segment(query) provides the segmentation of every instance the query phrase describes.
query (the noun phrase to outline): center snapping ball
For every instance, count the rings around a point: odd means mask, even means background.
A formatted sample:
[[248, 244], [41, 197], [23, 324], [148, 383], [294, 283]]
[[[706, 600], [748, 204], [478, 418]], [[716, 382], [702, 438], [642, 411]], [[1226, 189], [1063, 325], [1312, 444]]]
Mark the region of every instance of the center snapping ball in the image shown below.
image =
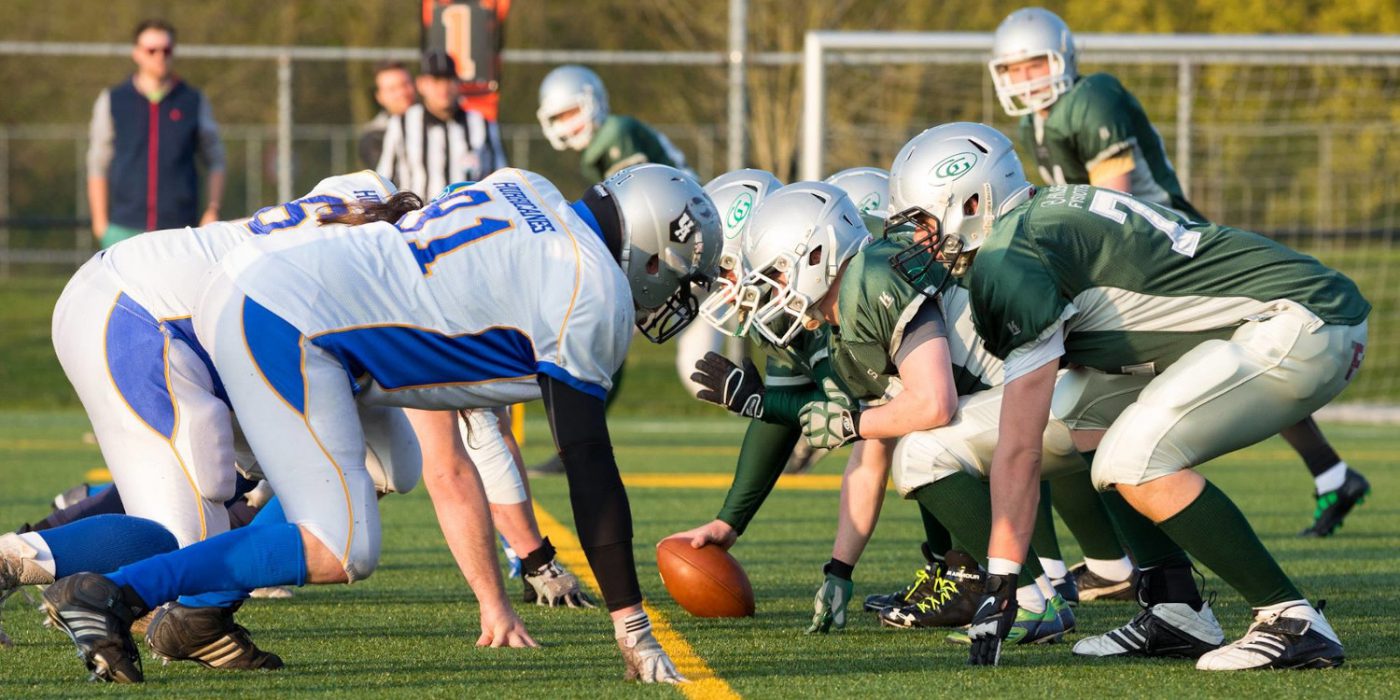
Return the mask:
[[718, 546], [709, 544], [699, 549], [692, 548], [687, 537], [670, 537], [657, 544], [657, 557], [658, 569], [664, 585], [673, 599], [683, 608], [697, 617], [751, 617], [755, 611], [754, 594], [746, 573], [735, 558]]

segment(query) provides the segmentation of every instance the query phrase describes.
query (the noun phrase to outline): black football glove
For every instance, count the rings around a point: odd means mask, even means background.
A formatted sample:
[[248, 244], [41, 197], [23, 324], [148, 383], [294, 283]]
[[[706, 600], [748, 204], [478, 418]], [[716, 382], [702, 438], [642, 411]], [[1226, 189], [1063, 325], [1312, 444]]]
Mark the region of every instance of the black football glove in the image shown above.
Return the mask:
[[698, 399], [721, 406], [733, 413], [750, 418], [761, 418], [763, 413], [764, 384], [752, 360], [745, 359], [742, 369], [720, 353], [711, 351], [696, 362], [696, 372], [691, 375], [691, 380], [704, 387], [696, 393]]
[[985, 586], [985, 595], [979, 602], [968, 632], [971, 643], [968, 665], [998, 665], [1002, 644], [1010, 632], [1018, 610], [1018, 604], [1015, 596], [1017, 576], [987, 575]]

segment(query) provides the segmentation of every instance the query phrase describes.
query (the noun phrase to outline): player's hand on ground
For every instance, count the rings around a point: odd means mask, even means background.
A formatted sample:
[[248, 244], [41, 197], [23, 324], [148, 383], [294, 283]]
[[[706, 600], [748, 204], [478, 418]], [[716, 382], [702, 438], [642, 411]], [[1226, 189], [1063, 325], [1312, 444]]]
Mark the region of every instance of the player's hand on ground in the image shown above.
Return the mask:
[[653, 635], [651, 625], [645, 614], [639, 612], [621, 621], [615, 620], [615, 637], [624, 661], [625, 669], [624, 680], [645, 682], [675, 684], [688, 681], [678, 671], [667, 653]]
[[754, 363], [746, 358], [742, 367], [737, 365], [721, 354], [710, 351], [697, 361], [691, 379], [702, 387], [697, 393], [697, 399], [721, 406], [733, 413], [750, 418], [761, 418], [763, 410], [764, 385]]
[[526, 630], [523, 622], [513, 610], [508, 609], [494, 614], [483, 609], [481, 616], [481, 625], [482, 633], [475, 645], [479, 647], [537, 648], [539, 645]]
[[591, 608], [595, 606], [590, 598], [582, 591], [577, 577], [565, 569], [553, 559], [535, 571], [523, 571], [524, 581], [532, 587], [536, 594], [536, 605], [552, 607], [565, 606], [572, 608]]
[[986, 583], [986, 594], [979, 602], [969, 629], [970, 648], [969, 665], [998, 665], [1002, 644], [1009, 633], [1018, 611], [1018, 604], [1015, 596], [1016, 576], [988, 575]]
[[830, 377], [822, 379], [822, 386], [827, 399], [806, 404], [799, 413], [799, 421], [803, 434], [813, 447], [834, 449], [859, 439], [859, 412], [853, 399], [842, 391]]
[[825, 634], [833, 629], [838, 631], [844, 629], [846, 623], [847, 607], [852, 594], [853, 582], [828, 572], [825, 577], [814, 598], [814, 614], [810, 625], [806, 631], [810, 634], [815, 633]]
[[737, 541], [738, 534], [732, 526], [722, 520], [716, 519], [706, 524], [671, 536], [685, 538], [692, 548], [698, 549], [708, 544], [713, 544], [727, 550]]

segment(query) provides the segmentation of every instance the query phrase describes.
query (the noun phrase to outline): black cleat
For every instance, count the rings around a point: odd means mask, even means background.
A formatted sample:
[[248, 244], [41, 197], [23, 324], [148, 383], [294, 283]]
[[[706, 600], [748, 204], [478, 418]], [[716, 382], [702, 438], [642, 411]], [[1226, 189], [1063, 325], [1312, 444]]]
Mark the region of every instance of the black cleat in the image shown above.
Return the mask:
[[1334, 533], [1337, 528], [1341, 527], [1345, 518], [1354, 507], [1363, 503], [1371, 488], [1369, 482], [1359, 473], [1348, 468], [1342, 487], [1324, 494], [1314, 494], [1316, 501], [1313, 524], [1298, 534], [1303, 537], [1327, 537]]
[[528, 476], [535, 477], [544, 477], [565, 474], [565, 468], [561, 458], [557, 454], [547, 461], [533, 466], [527, 469]]
[[903, 628], [958, 627], [969, 624], [973, 619], [977, 605], [984, 593], [985, 575], [970, 556], [957, 550], [952, 550], [947, 553], [945, 568], [941, 575], [931, 580], [924, 593], [906, 604], [881, 610], [878, 614], [882, 625]]
[[1256, 619], [1243, 638], [1201, 656], [1197, 663], [1198, 670], [1312, 669], [1333, 668], [1342, 665], [1345, 659], [1344, 650], [1337, 636], [1321, 613], [1321, 608], [1325, 603], [1320, 602], [1317, 610], [1303, 603], [1272, 613], [1256, 611]]
[[1197, 658], [1220, 647], [1224, 640], [1223, 632], [1207, 601], [1199, 611], [1184, 603], [1160, 603], [1145, 607], [1127, 623], [1104, 634], [1085, 638], [1075, 644], [1072, 651], [1075, 655], [1093, 657], [1126, 656], [1182, 658]]
[[932, 591], [933, 582], [941, 576], [944, 568], [943, 563], [934, 558], [929, 550], [927, 543], [921, 543], [920, 548], [926, 564], [916, 572], [914, 580], [899, 591], [886, 594], [871, 594], [864, 599], [864, 610], [870, 612], [879, 612], [885, 609], [912, 603], [926, 595]]
[[[1126, 580], [1113, 580], [1102, 577], [1089, 570], [1086, 563], [1081, 562], [1070, 569], [1070, 578], [1074, 578], [1076, 591], [1076, 601], [1085, 602], [1096, 600], [1117, 600], [1136, 601], [1135, 586], [1139, 573], [1135, 570]], [[1060, 595], [1064, 596], [1063, 590]]]
[[238, 608], [190, 607], [174, 603], [168, 603], [158, 608], [146, 632], [147, 642], [155, 654], [164, 660], [191, 660], [211, 669], [232, 670], [274, 670], [283, 668], [284, 664], [278, 655], [260, 650], [252, 641], [248, 630], [234, 621], [234, 612]]
[[1052, 579], [1051, 583], [1055, 590], [1066, 604], [1070, 606], [1078, 606], [1080, 600], [1079, 591], [1077, 585], [1076, 577], [1072, 573], [1061, 579]]
[[69, 635], [77, 647], [79, 656], [96, 678], [107, 682], [138, 683], [144, 680], [139, 653], [129, 631], [132, 621], [145, 611], [133, 608], [121, 588], [104, 576], [90, 573], [80, 573], [61, 579], [47, 588], [43, 594], [44, 606], [50, 620], [60, 629]]

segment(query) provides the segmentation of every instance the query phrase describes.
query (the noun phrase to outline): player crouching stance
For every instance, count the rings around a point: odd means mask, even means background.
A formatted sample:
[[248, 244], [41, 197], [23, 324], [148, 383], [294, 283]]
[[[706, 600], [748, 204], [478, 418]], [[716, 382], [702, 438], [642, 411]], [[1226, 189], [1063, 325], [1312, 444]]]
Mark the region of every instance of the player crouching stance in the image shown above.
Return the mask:
[[[613, 456], [603, 408], [611, 377], [624, 358], [635, 324], [657, 343], [675, 334], [696, 316], [689, 284], [710, 279], [719, 245], [718, 217], [698, 184], [672, 167], [647, 165], [620, 172], [570, 206], [551, 184], [533, 173], [508, 169], [439, 200], [397, 222], [245, 242], [222, 260], [195, 309], [194, 328], [218, 369], [247, 437], [284, 507], [289, 524], [239, 529], [169, 554], [128, 565], [107, 576], [81, 573], [61, 580], [44, 593], [49, 614], [69, 631], [88, 667], [105, 680], [140, 678], [139, 657], [128, 630], [132, 618], [179, 595], [286, 584], [354, 582], [368, 577], [378, 565], [379, 525], [373, 486], [367, 473], [357, 403], [405, 406], [423, 443], [458, 430], [450, 410], [507, 405], [542, 397], [568, 478], [578, 535], [609, 607], [628, 678], [657, 683], [683, 681], [650, 630], [634, 566], [630, 509]], [[480, 600], [483, 632], [478, 644], [525, 646], [534, 644], [503, 593], [484, 493], [474, 469], [425, 481], [441, 521], [463, 524], [444, 534], [473, 590], [499, 592]]]
[[[1141, 615], [1117, 631], [1078, 643], [1075, 652], [1090, 655], [1120, 654], [1199, 655], [1198, 669], [1325, 668], [1343, 663], [1343, 647], [1320, 610], [1315, 610], [1267, 551], [1233, 501], [1191, 467], [1265, 439], [1326, 405], [1351, 381], [1363, 358], [1370, 305], [1347, 277], [1255, 233], [1197, 222], [1120, 192], [1084, 185], [1034, 190], [1008, 139], [989, 126], [961, 123], [931, 128], [905, 145], [891, 168], [892, 209], [922, 230], [905, 261], [934, 255], [969, 287], [976, 328], [990, 353], [1006, 360], [999, 435], [990, 470], [994, 522], [989, 543], [989, 581], [971, 628], [973, 664], [995, 664], [1017, 608], [1011, 583], [1021, 566], [1036, 511], [1042, 447], [1057, 371], [1063, 362], [1109, 373], [1154, 375], [1140, 395], [1102, 434], [1090, 472], [1099, 489], [1114, 488], [1173, 541], [1240, 592], [1256, 613], [1244, 638], [1208, 652], [1222, 632], [1203, 607], [1170, 601], [1173, 591], [1199, 600], [1194, 587], [1163, 579]], [[1158, 579], [1151, 567], [1144, 566], [1144, 581]], [[1140, 561], [1151, 554], [1130, 542]]]

